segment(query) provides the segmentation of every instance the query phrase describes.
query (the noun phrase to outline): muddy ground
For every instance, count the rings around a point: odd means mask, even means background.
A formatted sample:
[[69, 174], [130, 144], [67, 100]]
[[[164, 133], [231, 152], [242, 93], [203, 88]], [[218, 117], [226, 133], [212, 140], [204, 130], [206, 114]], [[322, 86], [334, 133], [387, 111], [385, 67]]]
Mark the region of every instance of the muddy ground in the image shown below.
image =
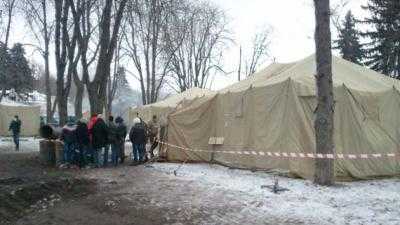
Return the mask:
[[250, 224], [304, 224], [303, 222], [289, 219], [279, 219], [252, 213], [257, 204], [249, 206], [236, 199], [235, 194], [224, 191], [211, 191], [206, 187], [199, 185], [193, 180], [182, 181], [172, 173], [168, 173], [156, 170], [150, 165], [131, 166], [125, 165], [115, 168], [63, 171], [52, 169], [41, 165], [36, 153], [0, 154], [0, 224], [35, 225], [67, 225], [71, 224], [80, 225], [104, 225], [108, 224], [135, 225], [184, 224], [241, 224], [245, 223]]
[[0, 224], [15, 224], [18, 219], [26, 215], [44, 211], [53, 206], [58, 202], [71, 199], [87, 196], [95, 190], [95, 181], [80, 178], [74, 174], [66, 171], [60, 171], [43, 166], [39, 161], [36, 153], [13, 153], [9, 154], [0, 154]]

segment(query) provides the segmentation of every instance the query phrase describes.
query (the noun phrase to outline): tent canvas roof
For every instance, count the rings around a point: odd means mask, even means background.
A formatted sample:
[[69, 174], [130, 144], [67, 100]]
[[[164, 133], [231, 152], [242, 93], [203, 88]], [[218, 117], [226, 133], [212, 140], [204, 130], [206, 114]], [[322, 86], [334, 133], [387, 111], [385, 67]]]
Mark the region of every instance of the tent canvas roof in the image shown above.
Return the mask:
[[194, 88], [189, 89], [181, 93], [174, 95], [163, 100], [155, 103], [143, 106], [142, 108], [153, 107], [167, 108], [167, 107], [171, 108], [175, 108], [178, 104], [184, 100], [190, 100], [194, 99], [198, 97], [207, 96], [214, 94], [214, 91], [211, 91], [211, 90], [194, 87]]
[[[296, 83], [307, 88], [309, 92], [315, 93], [315, 84], [316, 64], [315, 55], [312, 55], [304, 59], [296, 62], [284, 64], [278, 63], [274, 63], [246, 79], [221, 90], [221, 92], [238, 92], [249, 88], [250, 86], [257, 87], [267, 86], [285, 81], [285, 80], [290, 79]], [[400, 84], [398, 80], [383, 75], [365, 67], [352, 63], [333, 55], [332, 62], [333, 82], [334, 88], [344, 84], [348, 88], [360, 91], [375, 92], [379, 92], [387, 90], [394, 87], [399, 88]]]

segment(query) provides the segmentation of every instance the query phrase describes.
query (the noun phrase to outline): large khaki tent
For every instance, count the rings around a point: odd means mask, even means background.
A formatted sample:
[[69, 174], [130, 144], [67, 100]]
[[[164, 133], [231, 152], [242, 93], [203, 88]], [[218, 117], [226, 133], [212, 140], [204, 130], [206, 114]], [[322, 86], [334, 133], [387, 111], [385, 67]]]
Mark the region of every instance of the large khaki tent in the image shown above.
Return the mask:
[[0, 135], [3, 136], [12, 135], [8, 130], [10, 122], [14, 117], [17, 114], [22, 122], [21, 131], [21, 136], [37, 136], [39, 132], [40, 122], [40, 106], [25, 106], [3, 105], [0, 104]]
[[[315, 153], [315, 138], [313, 125], [314, 113], [316, 105], [315, 68], [315, 56], [311, 56], [303, 60], [287, 64], [274, 63], [265, 69], [243, 81], [239, 82], [220, 91], [217, 95], [196, 100], [169, 116], [168, 142], [174, 145], [195, 150], [196, 152], [182, 150], [176, 147], [168, 147], [168, 159], [174, 161], [180, 160], [216, 162], [247, 168], [282, 169], [287, 170], [304, 178], [312, 178], [314, 173], [314, 158], [284, 157], [294, 155], [309, 155], [306, 153]], [[400, 130], [400, 104], [399, 81], [333, 56], [333, 79], [335, 102], [335, 133], [334, 138], [336, 154], [343, 154], [369, 156], [364, 154], [381, 154], [385, 156], [389, 153], [399, 154]], [[346, 159], [335, 159], [335, 177], [347, 177], [364, 178], [400, 174], [399, 160], [393, 157], [364, 158]], [[281, 157], [268, 157], [278, 152]], [[242, 154], [228, 154], [234, 151]]]
[[153, 115], [156, 115], [163, 120], [166, 120], [169, 114], [174, 111], [178, 108], [183, 106], [187, 102], [199, 98], [206, 96], [212, 95], [214, 92], [210, 90], [198, 88], [194, 87], [183, 92], [179, 94], [174, 95], [161, 101], [151, 104], [139, 107], [134, 107], [129, 110], [129, 119], [130, 125], [139, 112], [140, 117], [145, 121], [150, 121]]

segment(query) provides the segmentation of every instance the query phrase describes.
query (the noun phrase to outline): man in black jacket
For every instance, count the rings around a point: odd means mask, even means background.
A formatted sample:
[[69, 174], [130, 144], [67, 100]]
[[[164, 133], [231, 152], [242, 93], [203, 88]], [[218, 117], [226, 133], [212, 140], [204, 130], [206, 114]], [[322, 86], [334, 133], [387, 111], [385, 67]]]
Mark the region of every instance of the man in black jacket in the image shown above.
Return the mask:
[[132, 143], [133, 149], [134, 163], [139, 163], [144, 161], [145, 148], [146, 136], [146, 132], [145, 128], [143, 124], [139, 118], [135, 118], [133, 121], [134, 124], [130, 131], [129, 138], [130, 136], [130, 140]]
[[[119, 142], [118, 138], [117, 127], [115, 123], [114, 122], [114, 118], [113, 116], [109, 116], [108, 125], [108, 134], [109, 146], [111, 149], [111, 159], [114, 166], [116, 166], [118, 165], [119, 151]], [[108, 152], [107, 150], [104, 156], [104, 165], [105, 167], [108, 163]]]
[[19, 151], [19, 140], [21, 127], [22, 123], [18, 116], [16, 114], [11, 122], [9, 127], [9, 131], [11, 131], [13, 135], [13, 140], [15, 144], [15, 150], [18, 151]]
[[119, 154], [118, 154], [121, 163], [124, 163], [125, 155], [125, 140], [127, 133], [127, 128], [125, 124], [124, 125], [124, 121], [121, 117], [117, 117], [115, 120], [116, 124], [117, 137], [118, 141], [118, 146]]
[[102, 118], [98, 118], [93, 127], [92, 132], [92, 146], [94, 150], [94, 159], [97, 166], [100, 167], [101, 163], [99, 159], [99, 155], [104, 149], [104, 152], [106, 147], [107, 149], [108, 141], [108, 128], [105, 122]]
[[89, 137], [88, 128], [85, 122], [81, 120], [79, 122], [78, 120], [76, 131], [77, 147], [79, 151], [79, 165], [81, 168], [88, 164], [87, 156], [89, 149], [90, 140]]

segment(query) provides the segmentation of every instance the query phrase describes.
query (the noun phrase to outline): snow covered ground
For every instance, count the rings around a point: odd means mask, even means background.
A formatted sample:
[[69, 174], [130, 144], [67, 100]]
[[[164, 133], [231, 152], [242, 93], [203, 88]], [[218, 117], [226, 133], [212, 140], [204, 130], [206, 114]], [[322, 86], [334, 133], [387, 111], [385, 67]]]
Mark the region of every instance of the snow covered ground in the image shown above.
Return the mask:
[[[39, 91], [34, 91], [28, 94], [30, 96], [28, 100], [23, 100], [19, 99], [13, 100], [8, 97], [3, 98], [0, 104], [10, 106], [40, 106], [40, 114], [42, 115], [46, 115], [46, 95], [38, 92]], [[67, 106], [68, 108], [68, 112], [73, 113], [74, 111], [74, 105], [69, 101]], [[87, 104], [84, 104], [83, 110], [85, 111], [88, 110]], [[52, 101], [54, 101], [56, 96], [52, 96]], [[55, 115], [57, 115], [57, 108], [55, 112]]]
[[[203, 222], [194, 224], [247, 224], [263, 224], [270, 220], [279, 222], [270, 224], [321, 224], [376, 225], [380, 224], [389, 225], [400, 225], [400, 178], [378, 180], [347, 182], [339, 182], [333, 187], [322, 187], [313, 185], [311, 181], [275, 176], [269, 173], [230, 169], [222, 166], [206, 164], [188, 164], [156, 163], [146, 167], [135, 167], [123, 166], [110, 169], [86, 170], [88, 177], [98, 179], [110, 179], [115, 180], [124, 187], [118, 194], [136, 202], [139, 194], [145, 198], [141, 204], [149, 204], [148, 207], [154, 207], [153, 200], [163, 207], [170, 207], [169, 210], [164, 211], [167, 216], [173, 218], [183, 218], [188, 212], [177, 213], [178, 205], [193, 214], [198, 211], [202, 212], [198, 219]], [[38, 151], [40, 139], [28, 138], [21, 138], [21, 152]], [[14, 146], [11, 138], [5, 137], [0, 137], [0, 153], [14, 152]], [[277, 178], [280, 186], [289, 190], [276, 194], [261, 186], [274, 184], [275, 178]], [[132, 151], [128, 141], [127, 146], [127, 156]], [[173, 171], [179, 168], [175, 176]], [[109, 182], [99, 182], [105, 184]]]
[[[278, 177], [279, 185], [290, 190], [276, 194], [267, 189], [261, 188], [262, 185], [272, 185], [275, 179], [273, 175], [261, 172], [254, 173], [249, 171], [233, 170], [222, 166], [203, 164], [186, 164], [178, 170], [177, 175], [178, 179], [194, 181], [212, 191], [236, 192], [236, 198], [244, 204], [251, 206], [249, 210], [257, 216], [268, 215], [279, 218], [290, 218], [287, 224], [302, 222], [306, 224], [349, 224], [353, 225], [360, 224], [400, 224], [400, 179], [396, 178], [383, 180], [363, 181], [339, 183], [334, 187], [321, 187], [313, 185], [310, 181], [280, 177]], [[180, 164], [157, 163], [153, 165], [155, 170], [173, 175], [172, 171], [176, 169]]]
[[[39, 141], [42, 139], [39, 139], [31, 137], [21, 137], [20, 142], [20, 153], [32, 152], [36, 152], [39, 151]], [[15, 145], [14, 145], [12, 137], [0, 137], [0, 153], [6, 153], [15, 152]]]

